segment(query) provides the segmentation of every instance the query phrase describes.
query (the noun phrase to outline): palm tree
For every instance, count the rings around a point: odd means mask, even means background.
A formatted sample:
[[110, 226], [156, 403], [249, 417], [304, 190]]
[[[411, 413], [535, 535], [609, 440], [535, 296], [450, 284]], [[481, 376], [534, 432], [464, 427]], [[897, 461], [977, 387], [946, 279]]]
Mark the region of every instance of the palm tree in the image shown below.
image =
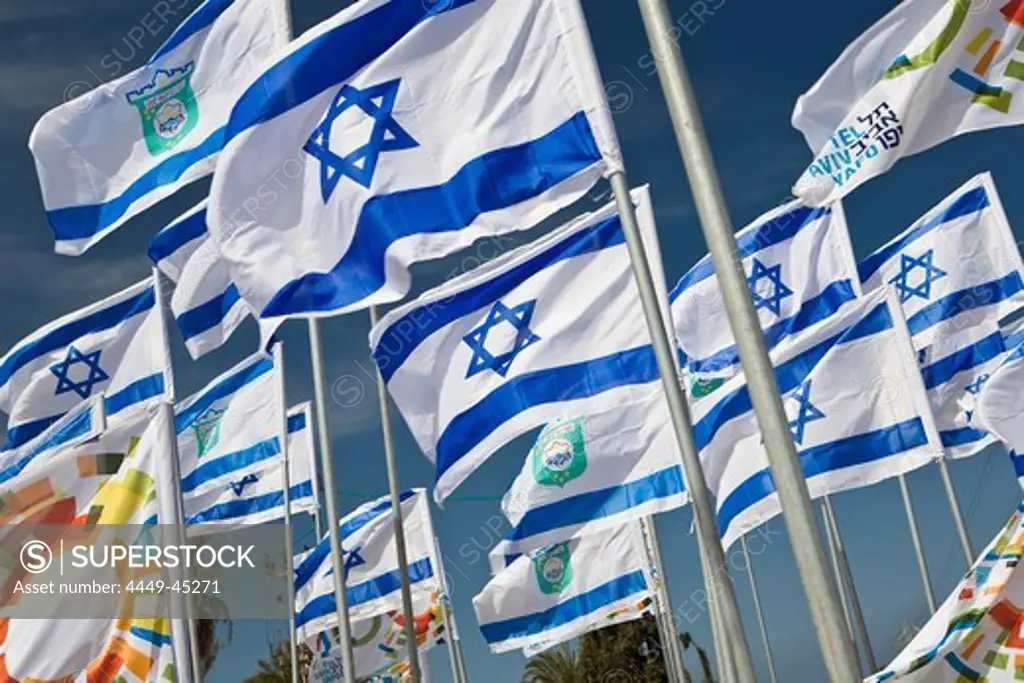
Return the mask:
[[[712, 667], [708, 656], [705, 650], [696, 643], [688, 632], [683, 632], [679, 637], [684, 650], [688, 650], [692, 647], [695, 651], [701, 664], [702, 676], [703, 683], [714, 683], [714, 679]], [[689, 672], [684, 672], [688, 679], [689, 677]]]
[[[290, 643], [288, 639], [268, 643], [270, 650], [268, 659], [259, 661], [257, 673], [245, 679], [244, 683], [291, 683], [291, 662]], [[306, 683], [309, 669], [313, 658], [313, 652], [303, 644], [299, 645], [299, 679], [301, 683]]]
[[522, 679], [522, 683], [585, 683], [580, 670], [577, 653], [567, 645], [562, 645], [561, 647], [541, 653], [533, 657], [527, 662]]

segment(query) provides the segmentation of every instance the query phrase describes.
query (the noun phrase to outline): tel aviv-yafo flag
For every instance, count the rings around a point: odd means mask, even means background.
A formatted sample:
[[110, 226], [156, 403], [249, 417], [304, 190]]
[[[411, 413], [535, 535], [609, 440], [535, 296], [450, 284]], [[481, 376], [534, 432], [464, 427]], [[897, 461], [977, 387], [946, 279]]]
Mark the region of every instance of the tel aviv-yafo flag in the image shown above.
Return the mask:
[[850, 46], [811, 89], [797, 101], [792, 124], [803, 133], [816, 158], [795, 185], [794, 194], [812, 205], [823, 205], [841, 198], [861, 184], [891, 168], [900, 158], [921, 152], [962, 133], [1024, 123], [1024, 2], [1020, 0], [905, 0]]
[[[415, 301], [389, 312], [371, 332], [371, 346], [386, 386], [422, 450], [436, 466], [435, 499], [440, 502], [496, 450], [521, 433], [567, 415], [581, 415], [641, 397], [661, 385], [619, 217], [610, 204], [421, 296]], [[650, 198], [645, 189], [633, 192], [641, 229], [656, 279], [662, 272]]]
[[[790, 338], [771, 353], [796, 448], [812, 497], [870, 485], [941, 458], [942, 448], [911, 342], [893, 293], [883, 290], [868, 295], [822, 323]], [[744, 534], [782, 511], [743, 373], [694, 406], [694, 432], [709, 487], [716, 496], [718, 524], [726, 548]]]
[[287, 41], [275, 16], [275, 3], [258, 0], [205, 0], [141, 68], [63, 104], [45, 114], [35, 126], [28, 144], [35, 159], [48, 219], [55, 234], [57, 253], [78, 255], [132, 217], [189, 183], [213, 171], [216, 156], [225, 143], [226, 124], [232, 107], [245, 85], [260, 72], [261, 63]]
[[[813, 209], [798, 202], [791, 202], [760, 217], [736, 235], [737, 244], [760, 323], [769, 347], [774, 347], [783, 339], [833, 314], [843, 305], [860, 295], [861, 288], [842, 204]], [[697, 374], [731, 375], [738, 368], [739, 360], [711, 256], [705, 256], [679, 282], [670, 294], [675, 332], [690, 371]]]
[[481, 631], [492, 652], [499, 653], [534, 645], [539, 641], [550, 646], [607, 625], [607, 618], [648, 599], [653, 585], [640, 533], [635, 523], [563, 542], [520, 556], [495, 576], [472, 601]]
[[402, 298], [410, 288], [409, 264], [450, 254], [482, 237], [531, 227], [584, 194], [600, 178], [622, 168], [618, 146], [578, 0], [377, 0], [356, 3], [300, 37], [241, 97], [228, 122], [228, 143], [218, 163], [210, 194], [208, 224], [242, 297], [265, 319], [294, 315], [332, 315]]
[[[185, 499], [185, 523], [194, 526], [188, 530], [190, 535], [217, 532], [219, 525], [260, 524], [285, 517], [283, 462], [277, 458], [264, 468], [247, 474], [223, 486], [210, 488], [199, 494]], [[311, 408], [308, 402], [288, 412], [288, 446], [290, 497], [290, 507], [293, 515], [304, 512], [311, 512], [318, 507], [318, 491], [311, 423]]]
[[513, 527], [491, 552], [499, 554], [520, 554], [560, 541], [616, 526], [657, 513], [680, 507], [688, 501], [682, 475], [679, 452], [669, 418], [667, 403], [661, 388], [655, 387], [641, 400], [578, 416], [568, 416], [547, 424], [528, 454], [522, 470], [502, 500], [502, 511]]
[[986, 321], [997, 321], [1024, 305], [1024, 265], [991, 176], [986, 172], [975, 177], [926, 214], [907, 230], [861, 262], [859, 268], [865, 292], [888, 285], [896, 291], [916, 348], [923, 349], [941, 338]]
[[165, 395], [167, 385], [166, 376], [170, 361], [152, 279], [149, 278], [121, 292], [47, 324], [18, 343], [0, 361], [0, 409], [8, 414], [7, 443], [5, 450], [22, 444], [36, 436], [79, 403], [104, 393], [108, 418], [115, 423], [130, 408]]

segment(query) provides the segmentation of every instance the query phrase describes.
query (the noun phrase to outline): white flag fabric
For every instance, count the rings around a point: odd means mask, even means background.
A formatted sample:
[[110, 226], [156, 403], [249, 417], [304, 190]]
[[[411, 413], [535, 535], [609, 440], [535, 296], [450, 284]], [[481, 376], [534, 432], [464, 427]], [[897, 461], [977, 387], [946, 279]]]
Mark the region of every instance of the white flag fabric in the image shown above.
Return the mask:
[[916, 347], [922, 350], [944, 336], [956, 333], [987, 320], [997, 321], [1024, 305], [1024, 265], [991, 176], [985, 173], [975, 177], [926, 214], [907, 230], [861, 262], [859, 268], [865, 292], [888, 285], [896, 290]]
[[215, 379], [199, 392], [176, 405], [176, 427], [182, 479], [182, 491], [186, 501], [212, 489], [222, 491], [224, 486], [234, 486], [243, 491], [250, 481], [248, 477], [280, 461], [281, 402], [276, 389], [273, 358], [266, 354], [258, 352]]
[[143, 67], [58, 106], [43, 116], [35, 126], [29, 142], [39, 177], [48, 220], [55, 234], [57, 253], [78, 255], [131, 218], [187, 184], [213, 171], [217, 153], [223, 148], [229, 112], [245, 85], [260, 73], [261, 63], [288, 40], [280, 31], [274, 4], [257, 0], [206, 0], [185, 20]]
[[[837, 315], [797, 335], [771, 353], [801, 465], [812, 497], [865, 486], [920, 467], [941, 457], [942, 448], [911, 342], [893, 294], [884, 290], [867, 295]], [[776, 489], [743, 374], [738, 375], [710, 396], [694, 404], [694, 432], [709, 486], [716, 498], [718, 524], [725, 548], [741, 536], [781, 512]]]
[[495, 554], [517, 555], [578, 536], [621, 525], [633, 520], [680, 507], [687, 502], [680, 459], [663, 391], [658, 387], [642, 400], [579, 416], [568, 417], [548, 423], [527, 456], [522, 470], [502, 500], [502, 511], [513, 527], [491, 552]]
[[7, 443], [4, 450], [19, 446], [38, 435], [80, 402], [101, 394], [105, 395], [107, 416], [114, 423], [132, 408], [164, 396], [167, 388], [166, 379], [170, 361], [152, 280], [149, 278], [108, 298], [49, 323], [15, 345], [0, 361], [0, 409], [8, 414]]
[[[339, 522], [343, 550], [350, 619], [355, 622], [401, 609], [401, 583], [390, 500], [385, 497], [362, 505]], [[300, 638], [309, 639], [319, 632], [337, 626], [334, 577], [330, 555], [330, 538], [326, 535], [313, 550], [296, 559], [296, 627]], [[414, 596], [428, 596], [440, 590], [439, 565], [435, 557], [434, 538], [426, 493], [422, 488], [403, 492], [400, 497], [404, 524], [409, 572]]]
[[794, 194], [809, 203], [826, 204], [839, 199], [870, 179], [890, 169], [900, 158], [921, 152], [963, 133], [1024, 123], [1024, 57], [1021, 53], [1020, 33], [1024, 23], [1024, 10], [1018, 0], [947, 2], [943, 0], [906, 0], [852, 44], [811, 90], [799, 99], [793, 117], [793, 125], [804, 133], [816, 157], [794, 187]]
[[[738, 249], [755, 303], [756, 312], [769, 347], [833, 314], [862, 291], [842, 205], [838, 203], [830, 207], [811, 209], [798, 202], [791, 202], [760, 217], [736, 235]], [[705, 256], [679, 282], [670, 294], [676, 336], [686, 359], [687, 369], [696, 374], [729, 376], [738, 370], [739, 360], [711, 256]]]
[[1024, 370], [1024, 343], [1013, 349], [984, 385], [978, 397], [973, 422], [978, 428], [995, 436], [1011, 450], [1017, 453], [1024, 453]]
[[[646, 395], [660, 381], [619, 218], [611, 204], [419, 297], [416, 301], [390, 311], [371, 332], [371, 347], [389, 391], [422, 450], [436, 466], [435, 500], [441, 502], [497, 449], [521, 433], [567, 414], [581, 415]], [[653, 273], [663, 273], [649, 196], [645, 189], [632, 193]]]
[[333, 315], [403, 298], [410, 289], [409, 264], [448, 255], [483, 237], [529, 228], [584, 195], [601, 177], [622, 168], [618, 145], [578, 0], [393, 0], [354, 4], [297, 39], [240, 98], [228, 125], [228, 142], [220, 158], [210, 194], [208, 224], [242, 297], [265, 319], [296, 315]]
[[[283, 461], [276, 459], [264, 468], [248, 474], [222, 487], [210, 488], [195, 496], [185, 498], [185, 524], [196, 525], [188, 534], [215, 533], [220, 525], [259, 524], [283, 518], [285, 514]], [[290, 507], [293, 515], [305, 512], [312, 513], [318, 506], [315, 454], [312, 437], [310, 404], [306, 403], [288, 412], [288, 449], [290, 489]]]
[[[41, 464], [45, 464], [49, 456], [99, 436], [106, 429], [102, 397], [97, 396], [81, 403], [49, 427], [41, 434], [16, 448], [0, 452], [0, 487], [8, 488], [8, 482], [20, 475], [37, 461]], [[0, 510], [4, 506], [0, 502]], [[0, 521], [4, 517], [0, 513]]]
[[644, 549], [635, 524], [628, 524], [617, 528], [581, 537], [520, 556], [494, 577], [472, 601], [481, 631], [492, 652], [500, 653], [533, 645], [541, 641], [554, 644], [605, 626], [608, 616], [648, 599], [653, 586]]

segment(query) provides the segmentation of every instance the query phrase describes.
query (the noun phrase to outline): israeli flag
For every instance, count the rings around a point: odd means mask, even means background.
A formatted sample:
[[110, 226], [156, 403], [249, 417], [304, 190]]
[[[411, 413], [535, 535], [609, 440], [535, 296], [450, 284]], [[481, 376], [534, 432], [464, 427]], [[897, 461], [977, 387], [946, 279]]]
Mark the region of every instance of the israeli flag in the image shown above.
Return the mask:
[[1005, 444], [1008, 450], [1012, 451], [1014, 461], [1019, 475], [1024, 469], [1020, 465], [1020, 457], [1015, 454], [1024, 453], [1024, 420], [1020, 419], [1024, 411], [1024, 344], [1020, 344], [1011, 351], [985, 384], [978, 397], [973, 422], [981, 429], [993, 435]]
[[[737, 234], [737, 244], [760, 323], [769, 347], [773, 348], [784, 339], [830, 316], [861, 293], [855, 258], [850, 243], [842, 203], [815, 209], [793, 202], [765, 214]], [[738, 370], [739, 358], [712, 261], [708, 254], [683, 277], [670, 294], [675, 332], [691, 373], [729, 376]]]
[[481, 631], [492, 652], [499, 653], [535, 645], [539, 642], [554, 644], [609, 625], [608, 616], [630, 608], [650, 598], [653, 588], [643, 543], [635, 524], [629, 524], [610, 530], [577, 538], [520, 556], [493, 578], [472, 601]]
[[242, 480], [280, 461], [281, 402], [276, 389], [273, 360], [268, 354], [257, 353], [215, 379], [202, 390], [180, 403], [176, 408], [176, 428], [182, 479], [182, 491], [186, 501], [212, 489], [223, 491], [224, 486], [242, 487]]
[[187, 184], [214, 171], [216, 156], [226, 142], [226, 126], [231, 108], [246, 84], [259, 74], [261, 63], [286, 42], [274, 3], [261, 0], [205, 0], [141, 68], [60, 105], [43, 116], [33, 130], [28, 144], [35, 160], [48, 219], [56, 237], [56, 252], [77, 256], [131, 218]]
[[[497, 449], [527, 430], [567, 415], [578, 415], [617, 406], [661, 384], [616, 207], [609, 205], [421, 296], [418, 300], [389, 312], [371, 332], [371, 346], [386, 386], [420, 446], [436, 468], [435, 500], [441, 502]], [[662, 273], [650, 201], [645, 189], [632, 193], [654, 273]]]
[[684, 505], [687, 501], [679, 454], [663, 391], [657, 387], [641, 400], [581, 416], [566, 417], [547, 424], [528, 454], [522, 470], [502, 500], [502, 511], [513, 527], [491, 552], [502, 555], [521, 554], [560, 541], [606, 529]]
[[[189, 530], [190, 535], [216, 532], [225, 525], [260, 524], [285, 517], [283, 462], [279, 459], [262, 469], [248, 474], [221, 487], [212, 488], [185, 500], [186, 524], [196, 526]], [[310, 418], [310, 404], [306, 403], [288, 412], [288, 448], [290, 492], [290, 507], [293, 515], [305, 512], [312, 513], [318, 506], [318, 498], [315, 459]]]
[[409, 264], [448, 255], [483, 237], [529, 228], [580, 197], [604, 176], [622, 168], [618, 146], [579, 0], [379, 0], [354, 4], [300, 37], [243, 94], [233, 110], [210, 194], [208, 224], [242, 296], [264, 319], [298, 315], [333, 315], [403, 298], [410, 289]]
[[941, 338], [986, 321], [997, 321], [1024, 305], [1024, 265], [991, 176], [985, 173], [975, 177], [916, 222], [912, 227], [860, 263], [859, 269], [865, 291], [885, 286], [895, 288], [917, 349], [923, 349]]
[[[812, 498], [869, 485], [932, 462], [942, 456], [942, 448], [913, 348], [894, 295], [886, 289], [865, 296], [835, 316], [791, 338], [771, 353], [800, 461]], [[739, 375], [724, 384], [716, 393], [694, 405], [694, 432], [709, 487], [716, 497], [718, 526], [726, 548], [743, 534], [780, 513], [779, 499], [743, 374]]]
[[[401, 582], [395, 540], [392, 508], [388, 496], [360, 506], [339, 522], [345, 572], [350, 620], [356, 622], [401, 609]], [[307, 639], [338, 624], [329, 536], [325, 536], [312, 551], [297, 558], [295, 573], [296, 581], [296, 628], [300, 638]], [[434, 536], [425, 489], [413, 489], [400, 494], [410, 578], [415, 600], [440, 590], [439, 566], [434, 549]]]
[[[231, 273], [206, 229], [206, 204], [205, 199], [159, 232], [150, 242], [149, 255], [158, 268], [177, 284], [171, 299], [172, 312], [190, 355], [195, 359], [221, 346], [250, 315], [250, 309], [231, 280]], [[268, 340], [276, 327], [263, 324], [263, 339]]]
[[[100, 436], [106, 429], [102, 395], [80, 403], [80, 404], [54, 423], [41, 434], [15, 449], [0, 452], [0, 485], [9, 490], [13, 488], [12, 480], [21, 475], [36, 463], [43, 464], [47, 462], [49, 456]], [[5, 501], [0, 500], [0, 510], [5, 507]], [[7, 516], [0, 513], [0, 521]]]
[[152, 277], [108, 298], [49, 323], [15, 345], [0, 361], [0, 409], [8, 414], [6, 450], [17, 447], [35, 437], [81, 402], [101, 394], [105, 395], [105, 411], [111, 422], [115, 422], [130, 409], [165, 395], [170, 362]]

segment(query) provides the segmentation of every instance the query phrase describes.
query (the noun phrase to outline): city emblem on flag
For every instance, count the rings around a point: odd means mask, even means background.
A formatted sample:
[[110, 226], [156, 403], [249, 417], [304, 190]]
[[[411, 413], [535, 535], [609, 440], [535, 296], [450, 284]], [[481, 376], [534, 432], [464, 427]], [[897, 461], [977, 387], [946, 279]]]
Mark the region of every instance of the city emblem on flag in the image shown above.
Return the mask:
[[[529, 328], [537, 301], [534, 299], [510, 308], [501, 301], [496, 302], [483, 323], [464, 337], [464, 341], [474, 351], [466, 375], [467, 379], [487, 370], [492, 370], [504, 378], [517, 356], [527, 348], [541, 339]], [[495, 352], [500, 342], [506, 341], [509, 332], [515, 333], [511, 345], [505, 344], [507, 351]], [[497, 342], [492, 341], [492, 349], [488, 349], [488, 337], [496, 331], [495, 336], [501, 339]]]
[[533, 477], [539, 485], [563, 487], [583, 474], [587, 470], [586, 441], [583, 417], [555, 423], [544, 428], [530, 452]]
[[221, 423], [225, 410], [210, 407], [196, 418], [191, 427], [195, 433], [198, 450], [198, 458], [202, 458], [216, 446], [219, 441]]
[[[98, 349], [84, 354], [74, 347], [70, 346], [63, 361], [50, 366], [50, 371], [57, 377], [57, 384], [54, 395], [60, 395], [69, 392], [74, 392], [83, 400], [88, 399], [91, 395], [95, 386], [111, 378], [99, 365], [102, 350]], [[76, 381], [74, 377], [80, 377], [83, 373], [72, 370], [80, 365], [84, 366], [88, 373], [80, 381]]]
[[195, 62], [189, 62], [183, 66], [166, 70], [158, 68], [149, 83], [126, 94], [127, 101], [137, 109], [140, 115], [147, 147], [151, 155], [159, 155], [175, 147], [195, 128], [199, 119], [197, 100], [191, 86], [191, 78], [195, 70]]
[[572, 580], [571, 555], [569, 548], [569, 542], [562, 542], [537, 551], [532, 557], [533, 563], [541, 592], [545, 594], [557, 594], [564, 590]]

